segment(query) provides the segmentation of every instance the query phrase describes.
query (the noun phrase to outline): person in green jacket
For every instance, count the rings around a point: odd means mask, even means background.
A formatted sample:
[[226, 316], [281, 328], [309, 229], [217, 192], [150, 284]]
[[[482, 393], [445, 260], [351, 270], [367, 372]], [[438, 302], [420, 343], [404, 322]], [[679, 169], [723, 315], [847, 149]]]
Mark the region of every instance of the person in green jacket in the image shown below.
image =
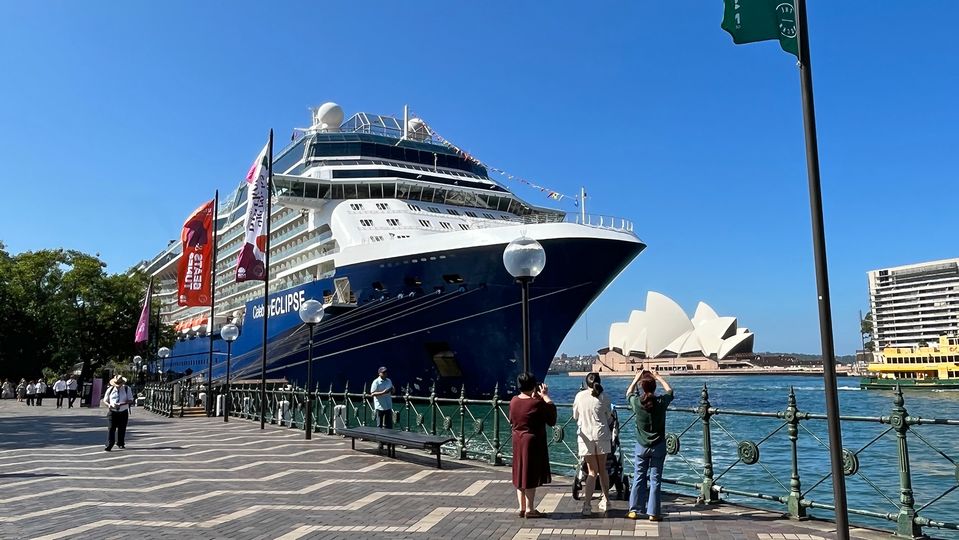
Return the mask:
[[[644, 369], [635, 377], [626, 390], [626, 395], [631, 408], [635, 414], [637, 433], [634, 464], [635, 468], [627, 516], [630, 519], [638, 519], [639, 515], [645, 513], [651, 521], [659, 521], [661, 517], [661, 477], [666, 454], [665, 429], [666, 411], [674, 396], [671, 386], [658, 373]], [[656, 395], [657, 382], [663, 386], [664, 394]], [[641, 394], [636, 392], [637, 384], [641, 389]]]

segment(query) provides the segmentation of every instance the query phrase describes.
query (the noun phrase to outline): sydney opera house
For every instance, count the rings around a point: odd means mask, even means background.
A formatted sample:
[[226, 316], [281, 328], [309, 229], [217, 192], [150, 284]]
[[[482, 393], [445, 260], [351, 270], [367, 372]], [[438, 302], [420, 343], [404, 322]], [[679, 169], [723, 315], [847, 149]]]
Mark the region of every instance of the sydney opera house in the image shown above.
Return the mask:
[[627, 322], [614, 323], [610, 326], [608, 347], [601, 349], [593, 370], [600, 372], [625, 372], [638, 371], [644, 368], [662, 371], [681, 371], [714, 370], [739, 367], [751, 367], [748, 361], [742, 359], [751, 356], [755, 336], [746, 328], [739, 328], [735, 317], [721, 317], [707, 304], [700, 301], [691, 319], [676, 302], [662, 294], [651, 291], [647, 295], [645, 311], [639, 310], [632, 311]]

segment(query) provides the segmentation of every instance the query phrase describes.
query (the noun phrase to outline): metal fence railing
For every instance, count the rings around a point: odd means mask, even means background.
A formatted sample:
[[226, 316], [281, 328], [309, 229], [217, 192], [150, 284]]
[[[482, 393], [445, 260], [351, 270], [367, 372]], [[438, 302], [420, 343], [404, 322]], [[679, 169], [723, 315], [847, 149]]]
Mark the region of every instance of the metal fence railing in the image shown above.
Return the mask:
[[[703, 386], [697, 407], [671, 407], [667, 427], [667, 465], [663, 481], [681, 492], [694, 495], [703, 503], [750, 500], [786, 511], [791, 518], [802, 519], [812, 510], [833, 511], [825, 415], [802, 410], [791, 387], [780, 411], [727, 410], [712, 406], [707, 386]], [[897, 537], [920, 538], [926, 529], [959, 531], [959, 502], [953, 494], [959, 487], [959, 447], [957, 440], [959, 420], [909, 416], [901, 390], [896, 387], [891, 408], [883, 416], [841, 416], [844, 429], [843, 468], [850, 497], [847, 511], [872, 525], [894, 523]], [[438, 397], [433, 389], [426, 397], [411, 394], [409, 388], [393, 398], [395, 428], [456, 438], [442, 450], [461, 459], [479, 459], [498, 466], [511, 460], [511, 430], [508, 418], [508, 402], [495, 389], [491, 400]], [[317, 389], [313, 394], [313, 431], [332, 434], [338, 424], [349, 427], [375, 424], [373, 399], [365, 390], [350, 392], [348, 386], [341, 391]], [[265, 414], [266, 422], [304, 430], [306, 390], [288, 385], [267, 385]], [[568, 474], [577, 469], [576, 424], [571, 415], [572, 403], [558, 403], [559, 419], [549, 436], [550, 463], [555, 471]], [[261, 392], [258, 384], [234, 384], [229, 389], [231, 416], [259, 421]], [[165, 416], [175, 415], [175, 384], [146, 386], [146, 408]], [[633, 437], [633, 413], [629, 408], [618, 407], [624, 438]], [[619, 457], [627, 471], [633, 470], [631, 456], [622, 451]]]

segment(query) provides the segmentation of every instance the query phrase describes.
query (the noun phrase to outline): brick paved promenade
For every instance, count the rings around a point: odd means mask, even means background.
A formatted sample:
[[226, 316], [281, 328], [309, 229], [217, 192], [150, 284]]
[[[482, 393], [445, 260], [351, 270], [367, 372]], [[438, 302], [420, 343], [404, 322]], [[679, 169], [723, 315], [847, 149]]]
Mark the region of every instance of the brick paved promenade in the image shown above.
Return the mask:
[[[42, 408], [28, 407], [9, 399], [0, 403], [0, 491], [0, 538], [85, 539], [175, 538], [180, 539], [441, 538], [523, 539], [592, 536], [733, 539], [808, 539], [833, 537], [829, 522], [791, 522], [776, 514], [725, 505], [698, 508], [688, 499], [667, 497], [664, 508], [666, 519], [660, 523], [624, 520], [625, 503], [617, 500], [608, 517], [581, 518], [567, 479], [558, 478], [538, 496], [540, 510], [550, 513], [547, 519], [523, 520], [514, 515], [515, 500], [508, 467], [495, 468], [448, 459], [442, 471], [433, 468], [434, 459], [425, 453], [398, 451], [399, 461], [377, 455], [374, 445], [358, 442], [354, 452], [347, 441], [324, 434], [305, 442], [301, 432], [270, 426], [262, 432], [257, 423], [234, 419], [226, 424], [220, 419], [164, 419], [138, 408], [131, 417], [126, 450], [103, 451], [106, 423], [102, 410], [55, 408], [51, 399]], [[856, 530], [857, 538], [886, 538], [890, 535]]]

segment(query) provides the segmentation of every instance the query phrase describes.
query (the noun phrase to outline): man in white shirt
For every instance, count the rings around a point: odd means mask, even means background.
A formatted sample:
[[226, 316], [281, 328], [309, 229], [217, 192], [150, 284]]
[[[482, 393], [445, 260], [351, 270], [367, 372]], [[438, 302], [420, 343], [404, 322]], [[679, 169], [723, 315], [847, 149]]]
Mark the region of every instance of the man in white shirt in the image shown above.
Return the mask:
[[67, 387], [68, 403], [68, 408], [72, 408], [75, 400], [77, 396], [77, 389], [78, 385], [77, 381], [74, 376], [71, 375], [66, 383]]
[[371, 383], [370, 393], [373, 398], [376, 415], [377, 427], [391, 429], [393, 428], [393, 418], [392, 401], [393, 385], [391, 381], [388, 377], [387, 367], [380, 367], [378, 371], [378, 377]]
[[47, 385], [42, 379], [38, 379], [35, 387], [36, 397], [36, 406], [42, 406], [42, 400], [47, 390]]
[[125, 434], [129, 416], [129, 406], [135, 401], [132, 391], [126, 384], [126, 379], [118, 374], [110, 382], [110, 386], [107, 390], [102, 400], [103, 404], [109, 407], [108, 418], [109, 422], [108, 441], [104, 451], [111, 451], [115, 443], [121, 449], [125, 449]]
[[36, 393], [36, 382], [32, 380], [27, 383], [26, 389], [26, 404], [29, 406], [35, 405], [34, 404]]
[[66, 392], [67, 385], [66, 384], [66, 376], [61, 376], [61, 378], [56, 381], [53, 386], [53, 390], [55, 394], [56, 398], [56, 408], [62, 408], [63, 403]]

